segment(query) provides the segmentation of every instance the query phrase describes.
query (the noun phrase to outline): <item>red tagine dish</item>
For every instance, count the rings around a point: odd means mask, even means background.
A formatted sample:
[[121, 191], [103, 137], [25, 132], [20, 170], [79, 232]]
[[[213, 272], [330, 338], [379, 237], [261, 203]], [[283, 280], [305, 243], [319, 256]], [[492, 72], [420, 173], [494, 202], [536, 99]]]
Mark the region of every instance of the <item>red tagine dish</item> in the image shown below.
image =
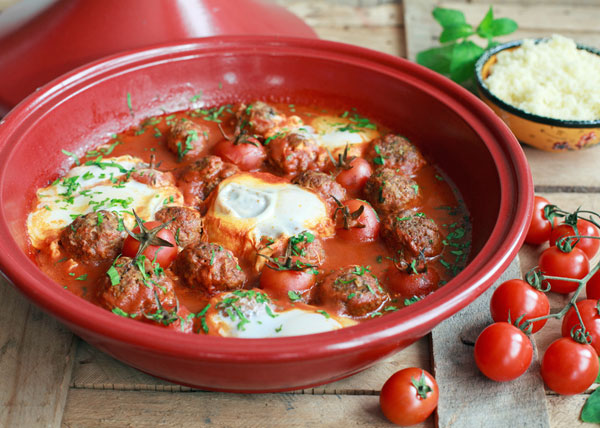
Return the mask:
[[531, 176], [524, 155], [510, 131], [473, 95], [442, 77], [408, 61], [356, 47], [316, 40], [255, 36], [231, 36], [164, 45], [120, 54], [82, 67], [55, 80], [17, 106], [0, 125], [0, 232], [6, 237], [0, 245], [0, 268], [22, 293], [90, 343], [140, 370], [179, 383], [205, 389], [250, 392], [292, 390], [335, 380], [356, 373], [413, 342], [482, 293], [512, 260], [525, 237], [533, 204]]

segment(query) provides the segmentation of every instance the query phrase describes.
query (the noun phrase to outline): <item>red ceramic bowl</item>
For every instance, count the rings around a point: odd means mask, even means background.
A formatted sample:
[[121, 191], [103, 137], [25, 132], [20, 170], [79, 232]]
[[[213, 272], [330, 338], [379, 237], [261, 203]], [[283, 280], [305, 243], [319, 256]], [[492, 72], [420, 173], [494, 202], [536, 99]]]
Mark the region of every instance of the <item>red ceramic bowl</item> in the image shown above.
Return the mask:
[[[427, 334], [437, 324], [470, 303], [494, 281], [514, 257], [523, 241], [532, 208], [533, 187], [528, 165], [519, 144], [501, 120], [475, 96], [441, 76], [406, 60], [360, 48], [321, 40], [238, 36], [204, 39], [134, 51], [105, 59], [78, 69], [46, 85], [15, 108], [0, 125], [0, 267], [22, 293], [47, 312], [55, 316], [85, 340], [130, 365], [161, 378], [204, 389], [251, 392], [289, 390], [321, 384], [357, 373]], [[448, 174], [458, 186], [471, 213], [473, 229], [473, 254], [467, 267], [449, 283], [425, 299], [404, 310], [350, 328], [315, 335], [272, 339], [236, 339], [182, 334], [116, 316], [73, 295], [44, 275], [28, 256], [25, 222], [36, 188], [45, 185], [69, 166], [62, 149], [81, 154], [114, 132], [128, 128], [148, 116], [186, 108], [191, 97], [201, 89], [208, 104], [264, 98], [300, 104], [352, 105], [419, 143], [425, 154]], [[125, 94], [130, 93], [135, 116], [130, 115]]]

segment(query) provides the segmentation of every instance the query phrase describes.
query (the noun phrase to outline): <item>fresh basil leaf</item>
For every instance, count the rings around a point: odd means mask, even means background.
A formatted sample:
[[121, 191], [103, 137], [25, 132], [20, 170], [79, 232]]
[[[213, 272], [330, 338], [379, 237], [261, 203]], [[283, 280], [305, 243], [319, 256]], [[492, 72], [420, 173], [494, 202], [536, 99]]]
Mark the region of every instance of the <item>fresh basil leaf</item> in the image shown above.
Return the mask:
[[595, 423], [600, 423], [600, 388], [594, 391], [588, 398], [585, 403], [582, 410], [581, 417], [582, 421], [586, 422]]
[[494, 20], [493, 15], [493, 10], [491, 6], [483, 19], [477, 28], [477, 34], [481, 37], [486, 39], [490, 39], [494, 37], [492, 26]]
[[445, 27], [441, 34], [439, 39], [440, 43], [444, 43], [454, 41], [463, 38], [471, 36], [474, 32], [473, 27], [469, 24], [460, 24], [446, 27]]
[[[595, 381], [595, 383], [600, 383], [600, 371]], [[599, 359], [600, 361], [600, 356]]]
[[432, 48], [418, 53], [416, 59], [418, 64], [422, 65], [442, 74], [450, 75], [450, 67], [452, 54], [455, 44], [451, 44], [445, 46]]
[[501, 18], [495, 19], [492, 23], [492, 33], [494, 37], [499, 36], [510, 34], [517, 30], [518, 26], [516, 22], [509, 18]]
[[435, 7], [432, 13], [437, 22], [444, 28], [457, 25], [463, 24], [467, 23], [464, 14], [458, 10]]
[[475, 63], [484, 51], [484, 49], [470, 41], [465, 41], [455, 45], [454, 48], [450, 65], [450, 78], [457, 83], [461, 83], [469, 79], [473, 76]]

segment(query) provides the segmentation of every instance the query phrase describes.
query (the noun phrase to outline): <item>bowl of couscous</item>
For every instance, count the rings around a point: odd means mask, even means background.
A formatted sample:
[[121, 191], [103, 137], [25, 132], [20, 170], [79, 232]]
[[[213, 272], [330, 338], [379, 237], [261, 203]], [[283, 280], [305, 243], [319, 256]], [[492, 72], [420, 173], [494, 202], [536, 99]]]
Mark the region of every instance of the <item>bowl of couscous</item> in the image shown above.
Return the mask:
[[546, 151], [578, 150], [592, 146], [600, 142], [600, 50], [580, 45], [563, 36], [555, 35], [549, 38], [517, 40], [496, 46], [486, 51], [476, 63], [475, 72], [479, 95], [510, 128], [520, 141]]

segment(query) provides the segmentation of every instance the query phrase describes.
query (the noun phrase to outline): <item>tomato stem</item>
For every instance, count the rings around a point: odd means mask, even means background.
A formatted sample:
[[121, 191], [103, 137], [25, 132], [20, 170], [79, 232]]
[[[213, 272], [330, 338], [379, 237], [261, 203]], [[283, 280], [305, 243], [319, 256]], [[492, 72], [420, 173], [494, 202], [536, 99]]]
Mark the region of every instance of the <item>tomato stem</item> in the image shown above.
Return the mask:
[[546, 276], [542, 274], [543, 279], [552, 279], [569, 281], [574, 282], [578, 282], [579, 284], [569, 302], [565, 307], [558, 312], [526, 320], [520, 327], [524, 331], [533, 323], [541, 320], [553, 318], [563, 318], [571, 307], [574, 307], [582, 326], [583, 334], [587, 333], [582, 321], [577, 307], [576, 306], [577, 298], [589, 280], [600, 268], [600, 262], [595, 265], [585, 277], [579, 280], [570, 278], [551, 276]]
[[556, 240], [555, 244], [559, 250], [565, 253], [569, 253], [581, 239], [600, 239], [600, 237], [598, 236], [580, 235], [576, 234], [574, 235], [569, 235], [563, 236]]

